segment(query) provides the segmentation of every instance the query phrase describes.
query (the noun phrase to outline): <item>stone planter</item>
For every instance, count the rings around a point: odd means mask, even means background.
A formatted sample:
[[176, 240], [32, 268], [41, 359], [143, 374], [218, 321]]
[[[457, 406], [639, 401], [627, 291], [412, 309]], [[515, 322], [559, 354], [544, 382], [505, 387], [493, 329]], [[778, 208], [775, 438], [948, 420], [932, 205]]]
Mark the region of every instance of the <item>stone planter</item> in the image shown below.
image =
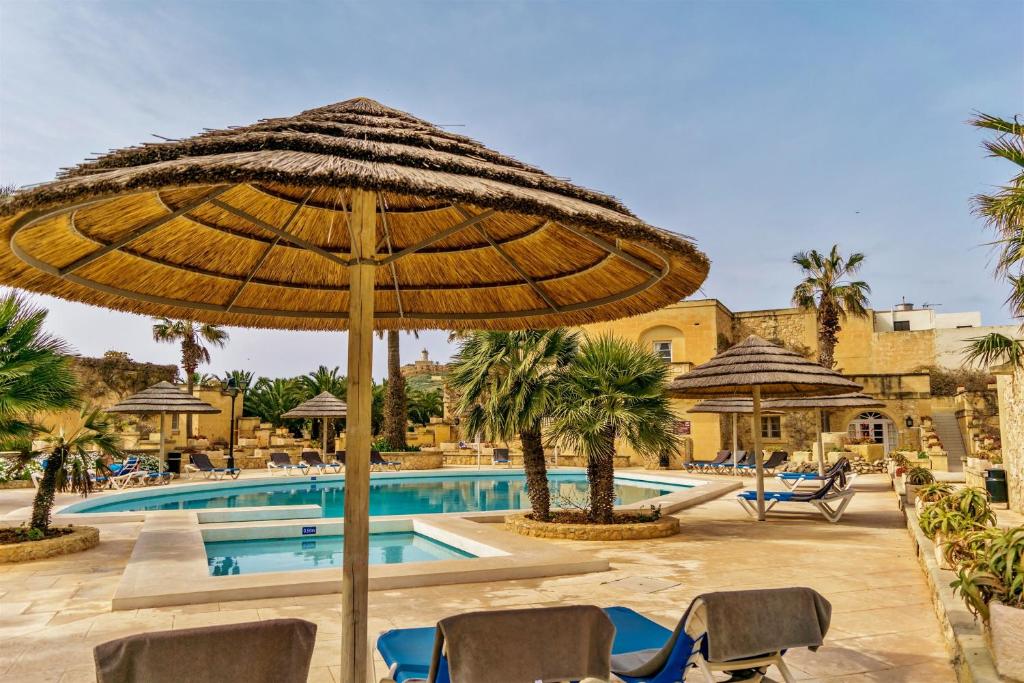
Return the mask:
[[680, 527], [678, 518], [666, 516], [654, 521], [645, 521], [633, 523], [607, 524], [584, 524], [549, 522], [540, 522], [529, 519], [524, 515], [510, 515], [505, 518], [505, 529], [518, 534], [540, 538], [574, 540], [607, 541], [635, 540], [659, 538], [678, 534]]
[[905, 494], [908, 503], [915, 504], [917, 491], [923, 486], [904, 483]]
[[42, 540], [21, 543], [0, 545], [0, 564], [22, 562], [41, 559], [70, 554], [90, 549], [99, 544], [99, 530], [93, 527], [74, 527], [74, 532], [59, 537]]
[[987, 626], [987, 632], [991, 649], [998, 673], [1003, 677], [1018, 681], [1024, 681], [1024, 647], [1020, 647], [1024, 640], [1024, 609], [1009, 607], [997, 602], [989, 603], [990, 616]]
[[0, 490], [7, 489], [14, 489], [33, 488], [32, 480], [14, 479], [6, 482], [0, 482]]
[[933, 540], [935, 557], [938, 567], [943, 570], [953, 570], [953, 566], [946, 560], [945, 553], [945, 547], [946, 540], [942, 534], [936, 534]]

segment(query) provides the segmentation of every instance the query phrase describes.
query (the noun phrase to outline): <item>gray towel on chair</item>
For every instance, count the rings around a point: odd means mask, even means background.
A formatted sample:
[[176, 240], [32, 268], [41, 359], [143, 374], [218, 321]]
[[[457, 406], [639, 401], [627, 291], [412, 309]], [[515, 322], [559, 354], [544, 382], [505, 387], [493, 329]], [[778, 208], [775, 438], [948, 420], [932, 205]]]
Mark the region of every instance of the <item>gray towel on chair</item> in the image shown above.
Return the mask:
[[573, 680], [591, 677], [607, 680], [610, 676], [610, 657], [615, 628], [601, 609], [593, 606], [557, 607], [466, 613], [441, 620], [438, 624], [439, 635], [435, 647], [435, 658], [428, 680], [435, 681], [438, 650], [445, 643], [451, 683], [474, 683], [492, 681], [506, 683], [526, 683]]
[[307, 681], [317, 627], [313, 623], [298, 619], [273, 620], [138, 634], [100, 644], [93, 649], [98, 683], [224, 683], [228, 681], [240, 681], [246, 683], [303, 683]]
[[713, 662], [724, 662], [799, 647], [808, 647], [815, 649], [822, 644], [830, 624], [831, 604], [822, 596], [811, 588], [793, 587], [788, 588], [707, 593], [701, 596], [707, 608], [708, 659]]

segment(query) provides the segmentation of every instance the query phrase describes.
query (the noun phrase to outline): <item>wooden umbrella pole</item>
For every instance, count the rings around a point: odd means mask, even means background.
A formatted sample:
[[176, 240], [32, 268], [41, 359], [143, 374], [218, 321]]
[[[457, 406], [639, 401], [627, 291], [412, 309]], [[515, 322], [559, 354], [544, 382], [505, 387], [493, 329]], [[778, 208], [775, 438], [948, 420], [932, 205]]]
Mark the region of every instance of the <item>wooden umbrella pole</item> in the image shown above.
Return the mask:
[[166, 470], [166, 447], [165, 424], [166, 412], [160, 412], [160, 446], [159, 450], [160, 470], [161, 472]]
[[738, 458], [737, 454], [738, 446], [738, 429], [737, 425], [738, 421], [738, 414], [733, 412], [732, 417], [732, 456], [734, 472], [738, 464]]
[[327, 456], [327, 447], [328, 443], [327, 438], [327, 428], [328, 418], [325, 416], [323, 419], [322, 429], [323, 451], [322, 457], [326, 460]]
[[756, 472], [757, 514], [758, 521], [766, 520], [763, 459], [761, 435], [761, 386], [754, 386], [752, 391], [753, 405], [753, 422], [752, 426]]
[[353, 263], [350, 267], [348, 366], [348, 419], [344, 506], [342, 612], [341, 680], [350, 683], [365, 683], [368, 672], [367, 626], [368, 610], [368, 532], [369, 463], [371, 438], [372, 350], [375, 267], [370, 260], [374, 257], [375, 244], [376, 202], [374, 193], [354, 189], [350, 223]]
[[825, 472], [825, 458], [823, 442], [823, 433], [824, 425], [823, 410], [819, 407], [817, 410], [818, 434], [817, 442], [818, 448], [818, 472], [819, 476], [824, 476]]

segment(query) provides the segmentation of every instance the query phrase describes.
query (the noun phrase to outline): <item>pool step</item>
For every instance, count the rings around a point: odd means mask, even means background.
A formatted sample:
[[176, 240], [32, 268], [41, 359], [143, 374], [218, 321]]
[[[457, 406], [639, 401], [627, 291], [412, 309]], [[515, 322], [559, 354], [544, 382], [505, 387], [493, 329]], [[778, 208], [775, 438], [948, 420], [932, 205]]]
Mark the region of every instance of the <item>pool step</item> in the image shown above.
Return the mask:
[[210, 524], [230, 522], [262, 521], [319, 518], [323, 518], [323, 511], [320, 505], [305, 505], [270, 506], [205, 509], [197, 509], [196, 513], [200, 524]]

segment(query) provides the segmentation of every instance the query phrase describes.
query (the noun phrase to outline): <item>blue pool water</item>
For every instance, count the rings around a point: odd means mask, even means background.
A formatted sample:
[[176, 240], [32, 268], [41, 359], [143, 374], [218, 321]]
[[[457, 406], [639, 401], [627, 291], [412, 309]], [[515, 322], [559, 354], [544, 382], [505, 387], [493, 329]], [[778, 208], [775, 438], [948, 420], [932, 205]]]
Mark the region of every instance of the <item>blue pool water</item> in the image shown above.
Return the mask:
[[[219, 576], [319, 568], [341, 568], [343, 536], [328, 536], [207, 542], [205, 546], [211, 575]], [[471, 558], [475, 556], [425, 536], [412, 532], [374, 533], [369, 536], [369, 564], [389, 564]]]
[[[449, 476], [381, 478], [371, 478], [369, 515], [395, 515], [489, 511], [530, 508], [524, 475], [513, 473], [506, 474], [483, 473]], [[118, 500], [114, 495], [107, 499], [89, 500], [73, 505], [69, 512], [101, 512], [173, 510], [315, 504], [322, 506], [326, 517], [343, 517], [344, 480], [312, 480], [305, 478], [278, 479], [251, 485], [201, 490], [174, 491]], [[616, 479], [617, 504], [629, 504], [692, 487], [688, 485]], [[554, 503], [560, 498], [580, 500], [587, 490], [586, 476], [581, 473], [548, 474]]]

